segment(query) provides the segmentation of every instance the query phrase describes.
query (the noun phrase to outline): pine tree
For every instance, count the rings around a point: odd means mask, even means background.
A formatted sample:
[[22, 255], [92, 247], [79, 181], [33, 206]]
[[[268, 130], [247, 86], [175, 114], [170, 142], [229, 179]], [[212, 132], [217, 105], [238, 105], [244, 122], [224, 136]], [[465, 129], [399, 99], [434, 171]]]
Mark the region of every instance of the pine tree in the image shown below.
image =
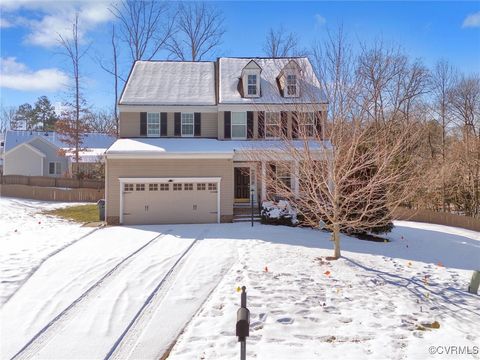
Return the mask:
[[46, 96], [42, 96], [37, 99], [33, 112], [34, 116], [36, 120], [36, 126], [42, 126], [44, 131], [50, 131], [54, 130], [55, 124], [58, 118], [55, 112], [55, 109], [48, 98]]

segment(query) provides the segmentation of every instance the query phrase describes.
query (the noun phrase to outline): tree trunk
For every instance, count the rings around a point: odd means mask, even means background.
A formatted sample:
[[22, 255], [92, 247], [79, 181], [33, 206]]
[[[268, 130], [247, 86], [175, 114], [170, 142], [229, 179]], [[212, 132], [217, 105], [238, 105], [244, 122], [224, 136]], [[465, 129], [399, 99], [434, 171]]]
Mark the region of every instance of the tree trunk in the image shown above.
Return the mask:
[[337, 259], [341, 257], [340, 242], [340, 228], [338, 224], [335, 224], [333, 227], [333, 231], [334, 249], [334, 258]]

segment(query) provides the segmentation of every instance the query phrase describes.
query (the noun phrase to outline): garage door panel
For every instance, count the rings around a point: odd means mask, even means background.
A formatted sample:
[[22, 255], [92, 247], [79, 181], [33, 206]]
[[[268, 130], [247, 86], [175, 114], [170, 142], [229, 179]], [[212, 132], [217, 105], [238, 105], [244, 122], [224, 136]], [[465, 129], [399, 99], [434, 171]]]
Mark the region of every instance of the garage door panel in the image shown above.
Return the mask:
[[123, 224], [164, 224], [187, 223], [213, 223], [217, 221], [217, 191], [207, 190], [198, 190], [195, 183], [192, 190], [184, 190], [184, 185], [181, 190], [173, 190], [173, 186], [169, 186], [169, 191], [163, 191], [159, 190], [153, 191], [149, 190], [148, 182], [145, 186], [145, 191], [138, 191], [124, 192], [123, 199], [123, 207], [124, 211]]

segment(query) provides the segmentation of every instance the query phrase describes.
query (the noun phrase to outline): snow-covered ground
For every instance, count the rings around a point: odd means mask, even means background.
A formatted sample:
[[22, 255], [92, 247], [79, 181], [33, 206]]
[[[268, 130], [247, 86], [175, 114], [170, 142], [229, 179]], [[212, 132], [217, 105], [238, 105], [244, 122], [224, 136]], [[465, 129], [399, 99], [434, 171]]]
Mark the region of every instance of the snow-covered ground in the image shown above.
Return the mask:
[[67, 246], [93, 229], [82, 227], [77, 223], [67, 221], [56, 217], [40, 214], [44, 210], [48, 210], [66, 206], [79, 205], [74, 203], [43, 202], [39, 201], [4, 197], [0, 197], [0, 304], [4, 303], [23, 283], [43, 261], [63, 247]]
[[[389, 243], [377, 243], [342, 237], [343, 259], [328, 262], [325, 257], [332, 254], [332, 244], [327, 233], [308, 229], [242, 224], [230, 224], [110, 227], [96, 231], [47, 258], [3, 306], [0, 315], [0, 359], [9, 359], [17, 353], [17, 358], [94, 359], [159, 359], [171, 348], [169, 359], [237, 359], [239, 349], [235, 334], [236, 313], [240, 298], [237, 287], [247, 286], [248, 306], [251, 312], [251, 328], [247, 348], [248, 358], [267, 359], [439, 359], [443, 356], [429, 354], [429, 346], [476, 346], [480, 341], [480, 297], [466, 292], [472, 271], [480, 265], [480, 233], [428, 224], [397, 222]], [[426, 323], [440, 323], [440, 329], [420, 330]], [[15, 222], [15, 210], [12, 206], [11, 223]], [[480, 359], [479, 354], [462, 357]], [[31, 236], [37, 232], [32, 225]]]

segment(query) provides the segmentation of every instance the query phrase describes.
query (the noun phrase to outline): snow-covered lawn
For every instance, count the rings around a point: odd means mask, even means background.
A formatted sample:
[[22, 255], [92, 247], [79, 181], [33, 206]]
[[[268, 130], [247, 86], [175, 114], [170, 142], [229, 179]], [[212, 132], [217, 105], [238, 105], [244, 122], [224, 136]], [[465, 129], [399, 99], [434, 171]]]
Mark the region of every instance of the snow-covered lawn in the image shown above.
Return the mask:
[[[7, 360], [18, 353], [18, 358], [93, 359], [159, 359], [171, 348], [169, 359], [237, 359], [239, 349], [235, 333], [236, 312], [240, 298], [236, 287], [246, 285], [251, 316], [251, 328], [247, 346], [247, 358], [268, 359], [438, 359], [442, 356], [429, 356], [429, 346], [467, 345], [471, 348], [480, 342], [480, 297], [466, 292], [472, 271], [480, 265], [480, 233], [428, 224], [397, 222], [389, 243], [375, 243], [346, 237], [342, 238], [343, 258], [337, 261], [326, 261], [324, 257], [332, 254], [332, 244], [327, 233], [307, 229], [241, 224], [145, 226], [104, 228], [89, 235], [47, 258], [1, 309], [0, 357]], [[423, 324], [440, 323], [440, 329], [419, 330]]]
[[43, 202], [39, 201], [4, 197], [0, 197], [0, 304], [4, 303], [22, 284], [44, 260], [56, 252], [92, 230], [92, 228], [82, 227], [78, 224], [55, 217], [41, 214], [42, 210], [48, 210], [67, 206], [78, 205], [78, 203]]

